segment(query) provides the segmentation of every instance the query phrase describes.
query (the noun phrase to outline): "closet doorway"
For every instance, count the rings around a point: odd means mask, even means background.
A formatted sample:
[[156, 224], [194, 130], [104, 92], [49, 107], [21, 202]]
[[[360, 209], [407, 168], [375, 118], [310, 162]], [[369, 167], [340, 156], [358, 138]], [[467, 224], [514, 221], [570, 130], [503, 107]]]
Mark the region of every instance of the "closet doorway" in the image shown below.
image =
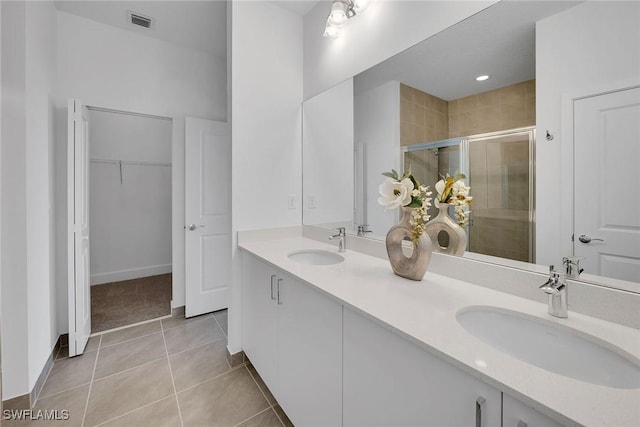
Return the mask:
[[91, 314], [91, 332], [96, 333], [171, 314], [172, 279], [171, 240], [171, 154], [172, 118], [89, 107], [89, 198]]

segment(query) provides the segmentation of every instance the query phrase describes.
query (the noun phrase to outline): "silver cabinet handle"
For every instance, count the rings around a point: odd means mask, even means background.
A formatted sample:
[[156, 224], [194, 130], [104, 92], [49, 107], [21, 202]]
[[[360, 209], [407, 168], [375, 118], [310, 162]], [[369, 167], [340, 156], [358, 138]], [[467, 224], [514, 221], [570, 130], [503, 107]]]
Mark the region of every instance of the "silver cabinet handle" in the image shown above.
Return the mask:
[[271, 284], [270, 282], [271, 288], [271, 299], [274, 300], [276, 299], [274, 293], [274, 281], [276, 277], [276, 275], [271, 275]]
[[476, 399], [475, 407], [476, 421], [475, 426], [478, 427], [482, 427], [482, 407], [486, 400], [484, 397], [480, 396]]
[[578, 238], [580, 242], [587, 244], [591, 242], [592, 241], [597, 241], [604, 242], [604, 240], [599, 238], [591, 238], [590, 236], [583, 234], [578, 237]]
[[281, 278], [277, 280], [277, 303], [278, 305], [282, 305], [281, 294], [280, 292], [281, 288], [281, 284], [283, 280]]
[[197, 225], [192, 223], [192, 224], [184, 227], [190, 231], [193, 231], [197, 229], [198, 228], [204, 228], [204, 225]]
[[527, 423], [525, 421], [521, 420], [519, 420], [517, 424], [517, 427], [527, 427]]

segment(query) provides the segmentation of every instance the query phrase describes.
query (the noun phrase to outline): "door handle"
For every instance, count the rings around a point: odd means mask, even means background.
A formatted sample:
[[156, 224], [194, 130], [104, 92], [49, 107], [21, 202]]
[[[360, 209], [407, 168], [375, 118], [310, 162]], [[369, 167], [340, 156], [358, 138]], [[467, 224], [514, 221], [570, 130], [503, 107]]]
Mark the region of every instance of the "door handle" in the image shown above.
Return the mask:
[[275, 282], [276, 275], [271, 275], [271, 284], [270, 282], [271, 288], [271, 299], [274, 300], [276, 299], [274, 293], [274, 280]]
[[184, 227], [184, 228], [190, 230], [188, 231], [193, 231], [197, 229], [198, 228], [204, 228], [204, 225], [197, 225], [192, 223], [192, 224], [189, 225]]
[[278, 305], [282, 305], [281, 294], [280, 292], [281, 288], [281, 284], [283, 280], [281, 278], [277, 280], [277, 303]]
[[599, 238], [591, 238], [590, 236], [583, 234], [578, 237], [578, 238], [580, 242], [587, 244], [593, 241], [599, 241], [604, 243], [604, 240]]

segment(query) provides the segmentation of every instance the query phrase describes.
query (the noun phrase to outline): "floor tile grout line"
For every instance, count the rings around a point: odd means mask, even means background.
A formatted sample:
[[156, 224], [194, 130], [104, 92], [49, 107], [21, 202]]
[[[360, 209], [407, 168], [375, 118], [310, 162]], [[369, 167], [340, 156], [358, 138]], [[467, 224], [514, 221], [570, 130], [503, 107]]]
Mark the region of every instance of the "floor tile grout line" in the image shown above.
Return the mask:
[[221, 338], [211, 341], [206, 342], [199, 345], [182, 350], [178, 352], [169, 354], [169, 357], [180, 354], [197, 349], [206, 345], [208, 345], [219, 342], [223, 340], [226, 340], [226, 337], [221, 337]]
[[110, 374], [106, 376], [98, 378], [92, 380], [92, 382], [100, 382], [104, 380], [121, 374], [130, 372], [136, 369], [140, 368], [167, 358], [166, 356], [163, 356], [158, 358], [141, 364], [130, 368], [125, 369], [115, 373]]
[[271, 406], [270, 406], [266, 408], [253, 415], [234, 425], [234, 427], [237, 427], [250, 420], [262, 414], [267, 411], [272, 410], [273, 410]]
[[105, 346], [100, 346], [103, 348], [112, 347], [112, 346], [121, 344], [125, 343], [141, 338], [147, 337], [162, 332], [162, 328], [160, 330], [152, 332], [146, 334], [131, 338], [121, 341], [103, 345]]
[[[274, 400], [277, 402], [275, 404], [271, 404], [268, 399], [265, 392], [263, 391], [255, 377], [251, 372], [249, 369], [247, 364], [245, 362], [245, 366], [250, 376], [256, 384], [258, 388], [265, 398], [267, 402], [268, 405], [273, 409], [276, 416], [283, 426], [285, 425], [275, 409], [275, 406], [279, 405], [279, 404], [274, 396]], [[266, 383], [265, 382], [265, 387], [267, 387]], [[256, 372], [257, 374], [257, 369]]]
[[[258, 382], [249, 369], [246, 363], [244, 364], [245, 368], [246, 368], [249, 375], [252, 379], [256, 385], [258, 389], [262, 394], [266, 401], [269, 408], [273, 409], [274, 412], [276, 416], [282, 425], [284, 426], [284, 423], [278, 414], [274, 409], [275, 405], [271, 404], [268, 399], [266, 395], [265, 390], [264, 392], [258, 383]], [[267, 387], [266, 385], [265, 383], [265, 387]], [[275, 396], [274, 399], [275, 401]]]
[[84, 427], [86, 419], [88, 408], [94, 380], [94, 378], [100, 354], [100, 345], [102, 340], [102, 336], [99, 342], [93, 369], [86, 400], [85, 405], [81, 426]]
[[146, 408], [162, 401], [168, 399], [172, 397], [173, 396], [169, 395], [144, 405], [112, 418], [111, 418], [96, 425], [93, 427], [98, 427], [118, 419], [142, 409]]
[[227, 332], [225, 332], [224, 327], [223, 329], [220, 323], [215, 315], [213, 315], [214, 319], [215, 319], [216, 323], [220, 329], [223, 333], [225, 337], [225, 338], [229, 339], [228, 338]]
[[179, 401], [178, 399], [176, 386], [170, 359], [169, 356], [168, 348], [165, 335], [165, 332], [161, 322], [162, 335], [165, 348], [166, 356], [173, 389], [174, 393], [174, 397], [176, 402], [181, 427], [184, 427], [184, 421], [183, 419]]
[[166, 331], [167, 331], [181, 327], [191, 323], [195, 323], [203, 321], [207, 319], [207, 317], [211, 316], [215, 318], [211, 313], [207, 313], [207, 314], [196, 316], [191, 318], [187, 318], [183, 316], [180, 317], [180, 319], [184, 319], [186, 321], [182, 324], [181, 324], [164, 329], [164, 325], [162, 325], [165, 332]]
[[36, 402], [42, 399], [47, 399], [69, 391], [89, 385], [91, 381], [84, 383], [65, 389], [56, 392], [48, 395], [43, 396], [39, 396]]
[[196, 387], [204, 384], [208, 382], [219, 378], [232, 372], [234, 372], [242, 368], [245, 365], [239, 365], [236, 367], [232, 368], [229, 370], [213, 377], [205, 380], [196, 384], [190, 386], [176, 393], [179, 394], [188, 391]]
[[109, 329], [92, 333], [89, 338], [105, 335], [112, 333], [118, 332], [129, 328], [146, 325], [172, 317], [172, 314], [162, 316], [153, 318], [138, 322]]

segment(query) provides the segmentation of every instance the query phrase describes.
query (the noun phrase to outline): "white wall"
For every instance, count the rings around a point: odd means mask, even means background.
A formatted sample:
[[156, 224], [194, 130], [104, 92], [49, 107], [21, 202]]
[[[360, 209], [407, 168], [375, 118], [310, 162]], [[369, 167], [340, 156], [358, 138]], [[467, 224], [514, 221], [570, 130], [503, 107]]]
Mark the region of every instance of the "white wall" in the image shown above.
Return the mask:
[[[184, 116], [191, 116], [213, 120], [226, 121], [227, 102], [226, 59], [213, 57], [205, 53], [154, 39], [132, 32], [109, 26], [63, 12], [58, 12], [58, 84], [56, 100], [59, 108], [66, 108], [66, 99], [70, 97], [79, 98], [87, 105], [164, 116], [173, 118], [172, 149], [172, 213], [173, 307], [183, 306], [185, 301], [184, 238]], [[66, 235], [65, 175], [66, 159], [61, 154], [58, 159], [57, 199], [63, 202], [57, 213], [60, 237]], [[61, 333], [67, 330], [66, 288], [59, 287], [59, 321]], [[66, 283], [65, 257], [58, 257], [58, 281]], [[57, 248], [57, 254], [66, 254], [65, 246]], [[64, 150], [65, 141], [61, 139], [58, 151]], [[61, 110], [62, 121], [66, 112]]]
[[2, 113], [3, 117], [2, 174], [2, 255], [3, 315], [12, 319], [10, 326], [3, 323], [3, 398], [7, 399], [29, 393], [33, 388], [55, 344], [57, 337], [55, 294], [52, 258], [53, 224], [52, 189], [53, 165], [51, 156], [54, 132], [53, 108], [50, 96], [55, 78], [55, 10], [51, 2], [3, 2], [3, 92]]
[[2, 12], [2, 101], [1, 110], [3, 126], [2, 131], [1, 164], [2, 202], [2, 311], [3, 317], [12, 319], [10, 329], [5, 321], [2, 325], [3, 400], [24, 394], [28, 391], [28, 351], [26, 243], [26, 185], [24, 171], [26, 166], [25, 155], [26, 111], [25, 90], [25, 4], [17, 2], [1, 2]]
[[[350, 79], [306, 101], [303, 107], [303, 162], [305, 197], [303, 201], [303, 219], [305, 225], [316, 225], [332, 223], [346, 223], [351, 228], [353, 217], [354, 186], [353, 180], [354, 156], [353, 144], [354, 138], [354, 102], [353, 79]], [[315, 206], [312, 207], [310, 198], [315, 198]]]
[[321, 2], [304, 17], [304, 99], [308, 99], [346, 79], [351, 77], [427, 38], [493, 4], [496, 0], [486, 1], [405, 1], [377, 0], [361, 15], [351, 19], [344, 28], [342, 37], [334, 39], [323, 37], [324, 28], [331, 3]]
[[379, 185], [386, 179], [381, 173], [392, 170], [401, 171], [400, 131], [400, 82], [392, 81], [372, 89], [356, 94], [355, 99], [355, 144], [364, 154], [365, 158], [366, 170], [362, 177], [358, 177], [367, 196], [367, 203], [364, 209], [367, 215], [366, 222], [374, 235], [385, 236], [387, 230], [399, 220], [399, 210], [386, 210], [377, 203]]
[[[241, 283], [239, 254], [236, 248], [236, 231], [241, 230], [301, 225], [300, 199], [301, 195], [301, 113], [302, 91], [302, 18], [268, 2], [248, 1], [235, 1], [230, 3], [232, 71], [231, 76], [232, 106], [232, 144], [233, 264], [232, 300], [229, 313], [229, 333], [228, 346], [231, 354], [241, 350]], [[297, 196], [296, 210], [288, 210], [287, 198], [290, 193]]]
[[[169, 273], [171, 269], [171, 149], [172, 120], [151, 117], [91, 110], [89, 114], [90, 158], [90, 207], [91, 281], [92, 285]], [[122, 161], [122, 177], [119, 163], [103, 163], [98, 160]], [[145, 164], [132, 164], [127, 162], [145, 162]]]
[[[595, 1], [585, 3], [538, 22], [536, 28], [536, 117], [537, 123], [536, 166], [536, 264], [558, 264], [562, 257], [571, 254], [572, 214], [572, 159], [570, 130], [572, 118], [563, 107], [573, 98], [640, 84], [640, 2], [604, 2]], [[553, 141], [546, 141], [544, 136], [547, 129], [554, 135]]]

